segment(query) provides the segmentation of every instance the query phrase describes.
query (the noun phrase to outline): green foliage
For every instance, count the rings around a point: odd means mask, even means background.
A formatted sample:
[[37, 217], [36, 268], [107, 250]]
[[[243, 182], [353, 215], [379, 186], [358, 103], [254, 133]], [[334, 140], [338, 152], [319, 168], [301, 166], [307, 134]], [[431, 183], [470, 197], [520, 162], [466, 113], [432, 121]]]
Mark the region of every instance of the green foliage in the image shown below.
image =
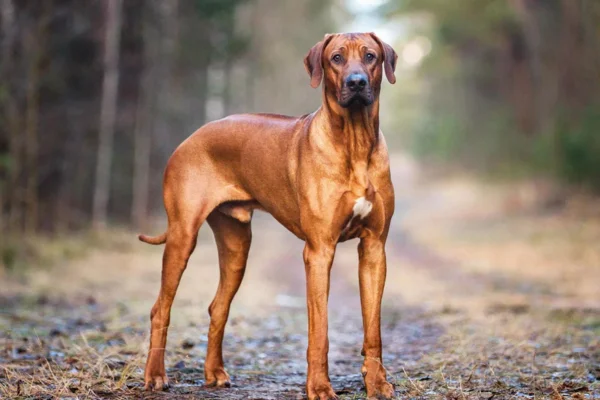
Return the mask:
[[6, 100], [7, 102], [8, 94], [8, 86], [4, 84], [0, 83], [0, 104], [3, 104]]
[[508, 4], [508, 1], [486, 0], [464, 0], [458, 1], [436, 0], [406, 0], [402, 1], [392, 1], [388, 13], [397, 14], [425, 13], [433, 17], [436, 25], [436, 35], [442, 42], [452, 44], [459, 44], [470, 41], [494, 41], [498, 30], [516, 26], [515, 16]]
[[560, 125], [555, 134], [558, 171], [561, 177], [571, 182], [583, 183], [587, 183], [600, 190], [600, 113], [597, 107], [590, 107], [579, 122], [577, 126], [569, 129], [568, 124], [564, 123]]
[[7, 245], [7, 246], [0, 247], [0, 257], [1, 265], [5, 266], [6, 270], [11, 271], [13, 270], [16, 262], [17, 256], [17, 251], [15, 247]]
[[573, 128], [563, 116], [553, 131], [537, 135], [525, 135], [519, 132], [509, 115], [498, 111], [495, 116], [488, 115], [485, 123], [473, 132], [457, 114], [445, 113], [432, 114], [424, 118], [410, 137], [409, 147], [418, 157], [439, 162], [448, 162], [476, 169], [487, 174], [504, 177], [518, 177], [532, 174], [556, 177], [569, 183], [583, 184], [600, 190], [600, 115], [599, 108], [591, 107]]
[[203, 18], [213, 20], [221, 20], [229, 18], [229, 16], [233, 14], [238, 6], [249, 0], [194, 0], [194, 6], [199, 15]]
[[532, 139], [517, 133], [510, 118], [502, 111], [497, 111], [482, 118], [482, 125], [472, 126], [456, 113], [444, 113], [430, 114], [413, 134], [409, 145], [413, 152], [419, 157], [437, 162], [459, 164], [469, 168], [473, 168], [483, 173], [501, 176], [518, 176], [531, 169], [527, 164], [531, 156], [529, 148]]
[[[202, 51], [210, 52], [212, 60], [221, 60], [227, 58], [234, 59], [244, 54], [251, 44], [251, 37], [243, 35], [238, 35], [235, 30], [236, 20], [236, 12], [240, 6], [251, 0], [195, 0], [192, 4], [191, 10], [194, 15], [194, 23], [205, 25], [201, 31], [210, 36], [209, 40], [202, 39], [201, 41], [204, 45]], [[189, 47], [196, 47], [198, 40], [189, 43]]]
[[464, 136], [465, 130], [461, 123], [462, 121], [454, 115], [438, 115], [436, 116], [430, 116], [424, 119], [413, 137], [411, 141], [413, 150], [417, 155], [424, 157], [430, 157], [442, 160], [448, 160], [453, 156], [457, 154], [464, 143]]
[[6, 171], [10, 170], [12, 162], [11, 158], [9, 154], [4, 154], [0, 153], [0, 171], [6, 170]]

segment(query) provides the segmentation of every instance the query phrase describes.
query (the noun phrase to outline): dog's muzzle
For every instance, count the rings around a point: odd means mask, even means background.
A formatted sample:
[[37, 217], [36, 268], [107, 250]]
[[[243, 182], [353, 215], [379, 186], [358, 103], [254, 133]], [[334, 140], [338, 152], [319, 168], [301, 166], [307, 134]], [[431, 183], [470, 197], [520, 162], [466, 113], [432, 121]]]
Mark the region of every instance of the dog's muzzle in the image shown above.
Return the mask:
[[339, 102], [342, 107], [349, 107], [353, 105], [357, 105], [368, 106], [374, 102], [373, 95], [366, 75], [362, 73], [353, 73], [348, 75], [344, 81]]

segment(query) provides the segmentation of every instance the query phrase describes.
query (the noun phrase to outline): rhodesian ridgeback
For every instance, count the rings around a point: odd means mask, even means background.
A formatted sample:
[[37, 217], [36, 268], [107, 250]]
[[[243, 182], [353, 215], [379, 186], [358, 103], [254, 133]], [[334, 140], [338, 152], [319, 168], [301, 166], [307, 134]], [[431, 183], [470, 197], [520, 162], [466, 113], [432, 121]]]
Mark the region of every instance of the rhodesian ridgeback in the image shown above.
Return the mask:
[[358, 237], [359, 281], [364, 332], [362, 373], [368, 397], [390, 399], [394, 394], [393, 386], [387, 382], [383, 364], [380, 320], [382, 296], [386, 277], [385, 245], [394, 208], [394, 196], [386, 144], [379, 126], [379, 97], [383, 73], [391, 83], [395, 83], [396, 52], [373, 33], [327, 35], [309, 51], [304, 61], [313, 89], [323, 83], [322, 105], [317, 111], [297, 118], [270, 114], [250, 114], [234, 115], [204, 125], [178, 147], [168, 162], [164, 176], [164, 203], [168, 218], [168, 231], [157, 237], [139, 236], [140, 240], [153, 244], [166, 244], [163, 259], [161, 287], [158, 298], [151, 311], [151, 339], [145, 374], [145, 388], [160, 390], [169, 387], [164, 365], [164, 355], [171, 308], [181, 276], [195, 247], [199, 229], [206, 220], [215, 235], [219, 256], [220, 280], [216, 294], [208, 310], [211, 319], [205, 365], [206, 385], [224, 387], [230, 386], [230, 379], [224, 367], [222, 352], [223, 335], [231, 304], [243, 278], [251, 241], [251, 219], [255, 209], [266, 211], [305, 243], [303, 254], [307, 283], [308, 329], [308, 366], [306, 390], [309, 399], [336, 399], [328, 374], [328, 303], [330, 272], [337, 243]]

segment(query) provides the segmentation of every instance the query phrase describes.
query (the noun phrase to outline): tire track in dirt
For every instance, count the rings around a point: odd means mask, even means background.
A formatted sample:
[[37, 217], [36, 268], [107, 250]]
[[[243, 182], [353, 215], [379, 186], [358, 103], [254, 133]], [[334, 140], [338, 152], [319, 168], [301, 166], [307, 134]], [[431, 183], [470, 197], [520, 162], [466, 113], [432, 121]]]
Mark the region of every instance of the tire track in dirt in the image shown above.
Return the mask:
[[[431, 204], [431, 207], [443, 207], [446, 201], [442, 194], [430, 191], [421, 192], [417, 189], [424, 184], [418, 181], [418, 168], [408, 159], [402, 155], [396, 155], [398, 168], [392, 168], [392, 178], [396, 192], [396, 210], [388, 241], [388, 251], [404, 262], [402, 265], [421, 271], [426, 271], [436, 282], [442, 282], [444, 286], [457, 288], [453, 294], [457, 296], [469, 296], [474, 297], [491, 293], [501, 293], [521, 295], [527, 297], [532, 303], [546, 305], [556, 301], [557, 296], [552, 287], [546, 284], [507, 275], [500, 272], [479, 272], [466, 270], [460, 262], [447, 257], [437, 252], [433, 249], [417, 242], [411, 233], [404, 225], [404, 219], [414, 210], [422, 208], [422, 204]], [[438, 222], [434, 218], [430, 220], [423, 220], [422, 223], [434, 225]]]

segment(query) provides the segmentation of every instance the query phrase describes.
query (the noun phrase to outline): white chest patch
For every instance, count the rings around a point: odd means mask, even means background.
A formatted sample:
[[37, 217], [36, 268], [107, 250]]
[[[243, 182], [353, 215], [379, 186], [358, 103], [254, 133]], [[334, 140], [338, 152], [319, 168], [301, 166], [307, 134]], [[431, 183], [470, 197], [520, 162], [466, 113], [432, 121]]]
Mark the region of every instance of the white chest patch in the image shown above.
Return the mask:
[[355, 202], [355, 204], [353, 208], [353, 217], [359, 217], [362, 219], [364, 218], [371, 212], [373, 205], [370, 201], [366, 200], [365, 197], [359, 197]]

